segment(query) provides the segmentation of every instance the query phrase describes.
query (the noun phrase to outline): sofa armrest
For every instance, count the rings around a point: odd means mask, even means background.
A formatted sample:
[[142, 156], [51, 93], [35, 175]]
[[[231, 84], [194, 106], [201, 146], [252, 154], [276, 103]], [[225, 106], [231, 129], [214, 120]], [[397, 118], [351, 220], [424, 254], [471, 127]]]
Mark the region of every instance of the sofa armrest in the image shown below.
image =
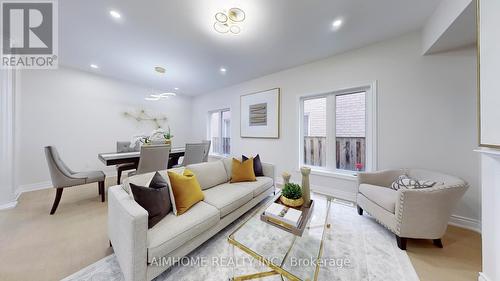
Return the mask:
[[446, 230], [450, 217], [455, 206], [467, 189], [467, 183], [464, 182], [456, 185], [440, 185], [432, 188], [414, 189], [398, 189], [399, 199], [396, 203], [396, 212], [397, 228], [401, 237], [419, 238], [428, 239], [437, 239], [442, 237]]
[[364, 172], [358, 173], [358, 184], [368, 184], [385, 187], [390, 187], [393, 182], [401, 175], [406, 172], [402, 169], [398, 169], [396, 170], [385, 170], [374, 172]]
[[262, 162], [262, 164], [263, 172], [264, 176], [269, 177], [273, 179], [273, 183], [276, 179], [275, 178], [275, 166], [272, 164]]
[[108, 192], [108, 235], [113, 247], [116, 256], [126, 281], [143, 281], [146, 279], [147, 257], [147, 248], [148, 212], [135, 202], [131, 196], [120, 186], [112, 186]]

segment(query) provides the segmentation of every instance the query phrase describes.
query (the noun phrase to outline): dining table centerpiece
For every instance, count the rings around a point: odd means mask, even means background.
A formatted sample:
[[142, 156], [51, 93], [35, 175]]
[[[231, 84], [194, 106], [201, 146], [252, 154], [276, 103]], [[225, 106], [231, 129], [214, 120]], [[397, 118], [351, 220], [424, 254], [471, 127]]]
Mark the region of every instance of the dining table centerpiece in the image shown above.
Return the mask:
[[153, 130], [151, 134], [149, 136], [145, 135], [140, 135], [134, 136], [131, 142], [131, 147], [134, 146], [139, 145], [137, 146], [146, 145], [165, 144], [172, 145], [172, 142], [173, 136], [171, 133], [170, 127], [169, 126], [167, 130], [160, 128]]

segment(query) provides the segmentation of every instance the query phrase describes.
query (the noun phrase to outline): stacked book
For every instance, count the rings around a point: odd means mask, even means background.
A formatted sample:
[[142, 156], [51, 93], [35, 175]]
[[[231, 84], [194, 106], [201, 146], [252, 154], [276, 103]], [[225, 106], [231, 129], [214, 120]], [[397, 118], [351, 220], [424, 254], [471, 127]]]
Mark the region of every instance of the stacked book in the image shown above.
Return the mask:
[[298, 210], [276, 203], [272, 203], [265, 211], [264, 214], [273, 222], [279, 224], [288, 228], [293, 227], [299, 227], [301, 221], [302, 215], [302, 211]]

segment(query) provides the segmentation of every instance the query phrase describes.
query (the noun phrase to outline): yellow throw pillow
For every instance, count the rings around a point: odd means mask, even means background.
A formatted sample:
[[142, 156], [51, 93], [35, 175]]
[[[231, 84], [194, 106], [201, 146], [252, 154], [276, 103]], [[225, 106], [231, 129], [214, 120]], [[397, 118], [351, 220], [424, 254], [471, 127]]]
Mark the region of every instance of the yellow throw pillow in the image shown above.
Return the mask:
[[239, 182], [252, 181], [256, 181], [256, 179], [253, 167], [253, 158], [250, 158], [242, 162], [234, 158], [232, 160], [232, 176], [230, 182], [232, 183]]
[[180, 215], [184, 213], [194, 205], [204, 199], [204, 195], [202, 191], [199, 183], [192, 171], [185, 169], [183, 175], [168, 170], [168, 173], [175, 202], [175, 207], [177, 211], [176, 215]]

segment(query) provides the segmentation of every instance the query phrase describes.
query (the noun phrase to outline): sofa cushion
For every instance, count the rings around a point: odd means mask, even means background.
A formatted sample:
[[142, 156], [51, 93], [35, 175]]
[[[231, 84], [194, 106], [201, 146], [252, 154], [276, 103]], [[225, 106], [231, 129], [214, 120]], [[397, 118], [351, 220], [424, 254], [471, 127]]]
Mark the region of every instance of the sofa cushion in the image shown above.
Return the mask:
[[[263, 171], [262, 164], [260, 159], [260, 155], [258, 153], [253, 159], [253, 165], [255, 176], [264, 176]], [[242, 161], [249, 159], [249, 158], [244, 155], [242, 155]]]
[[173, 195], [174, 201], [173, 207], [177, 211], [173, 213], [176, 215], [181, 215], [184, 213], [197, 203], [203, 200], [204, 196], [199, 183], [195, 175], [189, 169], [185, 169], [182, 175], [172, 171], [168, 171], [168, 175], [170, 179], [171, 185], [171, 190]]
[[134, 183], [130, 183], [130, 187], [135, 201], [148, 212], [148, 228], [151, 228], [164, 218], [172, 209], [171, 199], [170, 199], [168, 183], [160, 173], [156, 172], [148, 187], [135, 185]]
[[359, 192], [370, 200], [375, 203], [379, 206], [392, 213], [396, 213], [395, 212], [396, 201], [398, 200], [398, 192], [390, 188], [367, 184], [360, 184], [359, 188]]
[[[151, 172], [149, 173], [141, 174], [132, 176], [125, 179], [121, 185], [124, 190], [132, 196], [130, 187], [130, 183], [132, 183], [138, 186], [149, 186], [150, 183], [156, 173], [157, 172]], [[166, 170], [164, 171], [159, 171], [160, 175], [166, 180], [169, 185], [170, 183], [167, 175]]]
[[254, 199], [256, 197], [266, 190], [273, 186], [273, 180], [269, 177], [261, 177], [256, 177], [256, 181], [252, 182], [244, 182], [234, 183], [234, 185], [239, 185], [249, 189], [252, 190]]
[[230, 157], [228, 157], [221, 160], [223, 162], [226, 172], [227, 180], [228, 182], [231, 178], [232, 172], [232, 158]]
[[253, 199], [253, 190], [241, 185], [225, 183], [203, 191], [205, 195], [204, 202], [205, 202], [217, 208], [220, 212], [220, 216], [221, 218], [225, 216], [243, 205]]
[[222, 161], [213, 161], [211, 162], [207, 162], [189, 165], [185, 168], [192, 171], [196, 176], [203, 190], [207, 189], [220, 184], [228, 182], [226, 171], [224, 165]]
[[248, 159], [243, 161], [240, 161], [234, 158], [232, 160], [232, 172], [230, 182], [233, 183], [239, 182], [256, 181], [256, 179], [253, 166], [253, 158]]
[[217, 224], [220, 219], [219, 211], [214, 207], [202, 201], [203, 202], [199, 202], [182, 215], [176, 216], [172, 213], [169, 214], [152, 228], [148, 230], [147, 236], [148, 262], [151, 262], [155, 257], [158, 258], [163, 257], [184, 244]]

